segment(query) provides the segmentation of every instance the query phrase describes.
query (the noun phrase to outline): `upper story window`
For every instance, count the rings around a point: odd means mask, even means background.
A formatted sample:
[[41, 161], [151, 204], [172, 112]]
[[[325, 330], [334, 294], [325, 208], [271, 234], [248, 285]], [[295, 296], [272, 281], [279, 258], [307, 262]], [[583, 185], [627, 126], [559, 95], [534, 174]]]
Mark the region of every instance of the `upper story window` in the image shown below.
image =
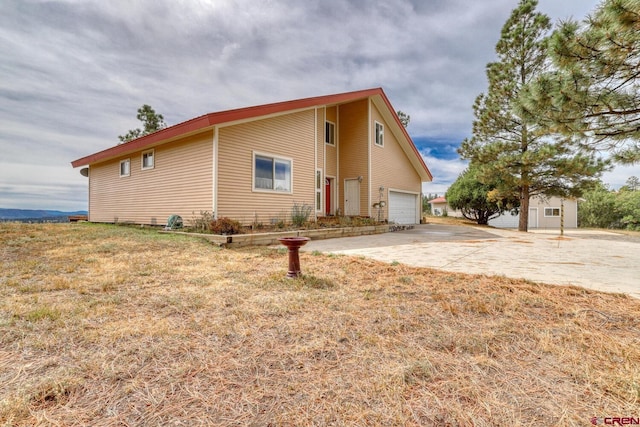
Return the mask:
[[292, 160], [273, 156], [254, 153], [254, 190], [263, 191], [292, 192]]
[[142, 153], [142, 162], [141, 160], [142, 168], [143, 170], [148, 169], [153, 169], [154, 167], [154, 150], [150, 150]]
[[130, 159], [120, 160], [119, 173], [120, 177], [125, 177], [130, 176]]
[[379, 146], [384, 146], [384, 125], [376, 121], [375, 124], [375, 144]]
[[335, 145], [335, 124], [331, 122], [327, 121], [325, 123], [325, 143], [331, 145]]
[[546, 207], [544, 209], [544, 216], [547, 217], [559, 217], [560, 215], [560, 208], [556, 208]]

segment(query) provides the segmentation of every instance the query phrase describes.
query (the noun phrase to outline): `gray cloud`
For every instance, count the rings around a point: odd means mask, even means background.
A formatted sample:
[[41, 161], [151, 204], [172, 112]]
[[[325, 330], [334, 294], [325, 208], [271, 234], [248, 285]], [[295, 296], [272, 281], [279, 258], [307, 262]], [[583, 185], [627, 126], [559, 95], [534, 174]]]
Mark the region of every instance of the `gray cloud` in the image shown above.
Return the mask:
[[[518, 1], [510, 0], [475, 2], [464, 0], [396, 1], [298, 0], [217, 0], [213, 1], [123, 0], [109, 1], [95, 0], [5, 0], [0, 3], [0, 155], [0, 207], [55, 208], [86, 208], [86, 180], [69, 166], [70, 161], [118, 143], [117, 136], [140, 124], [135, 118], [137, 108], [144, 103], [152, 105], [171, 125], [211, 111], [382, 86], [395, 107], [411, 115], [409, 131], [412, 136], [460, 141], [470, 133], [473, 99], [486, 88], [485, 65], [492, 60], [502, 25]], [[581, 17], [594, 8], [599, 0], [540, 0], [539, 9], [554, 18]], [[460, 167], [460, 161], [425, 157], [440, 185], [448, 185]], [[21, 170], [27, 170], [33, 175], [27, 182]], [[46, 167], [46, 174], [36, 173]]]

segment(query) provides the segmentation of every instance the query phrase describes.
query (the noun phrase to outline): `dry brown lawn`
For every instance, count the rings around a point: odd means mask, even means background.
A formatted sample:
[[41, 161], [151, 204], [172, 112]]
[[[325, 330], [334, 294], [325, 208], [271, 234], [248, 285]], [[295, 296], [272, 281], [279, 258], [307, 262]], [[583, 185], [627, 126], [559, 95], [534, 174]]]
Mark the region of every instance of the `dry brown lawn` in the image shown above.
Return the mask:
[[352, 257], [308, 253], [300, 254], [304, 279], [286, 280], [287, 254], [276, 248], [225, 250], [188, 237], [161, 234], [149, 229], [85, 224], [28, 225], [11, 223], [0, 226], [0, 426], [87, 426], [298, 425], [417, 426], [421, 425], [476, 426], [586, 426], [593, 416], [640, 416], [640, 301], [621, 295], [605, 294], [574, 287], [549, 286], [499, 277], [464, 275]]

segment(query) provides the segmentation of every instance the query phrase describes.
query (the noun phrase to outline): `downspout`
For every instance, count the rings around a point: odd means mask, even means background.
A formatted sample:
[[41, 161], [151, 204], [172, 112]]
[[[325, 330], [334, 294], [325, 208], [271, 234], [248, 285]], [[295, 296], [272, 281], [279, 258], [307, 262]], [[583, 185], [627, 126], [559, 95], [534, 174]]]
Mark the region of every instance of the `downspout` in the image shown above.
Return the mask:
[[87, 179], [87, 193], [88, 197], [87, 212], [87, 219], [90, 223], [91, 221], [91, 208], [90, 210], [91, 202], [91, 170], [90, 166], [88, 166], [80, 170], [81, 175], [86, 177]]
[[[340, 172], [340, 137], [339, 139], [340, 131], [340, 105], [336, 105], [336, 123], [335, 140], [336, 162], [336, 175], [334, 193], [334, 214], [336, 215], [341, 212], [344, 215], [344, 195], [341, 199], [340, 193], [342, 186], [340, 186], [340, 182], [341, 177]], [[325, 108], [325, 121], [326, 119], [326, 106]]]
[[[313, 210], [316, 223], [318, 219], [318, 210], [316, 206], [317, 188], [316, 189], [317, 183], [316, 184], [317, 177], [317, 173], [318, 165], [317, 167], [318, 151], [318, 110], [317, 105], [314, 109], [314, 156], [313, 179], [313, 189], [314, 187], [313, 196]], [[320, 203], [320, 212], [322, 209], [322, 197], [321, 198]], [[322, 185], [321, 185], [321, 191], [322, 190]], [[323, 193], [321, 192], [321, 197]]]
[[[324, 140], [322, 141], [323, 155], [323, 179], [321, 183], [321, 189], [322, 187], [321, 196], [321, 213], [323, 214], [323, 218], [327, 216], [326, 198], [327, 198], [326, 189], [326, 185], [325, 185], [327, 173], [327, 158], [326, 135]], [[324, 134], [326, 127], [326, 104], [323, 108], [323, 119], [321, 124]], [[337, 147], [337, 116], [336, 118], [336, 124], [334, 130], [334, 143]], [[334, 210], [335, 208], [335, 203], [331, 200], [332, 204], [334, 204]], [[332, 194], [329, 194], [330, 199]], [[336, 150], [336, 156], [337, 154], [337, 149]]]
[[372, 153], [372, 101], [370, 97], [368, 100], [368, 111], [367, 134], [367, 152], [368, 156], [367, 173], [368, 177], [367, 182], [367, 216], [371, 217], [372, 212], [371, 211], [372, 205], [371, 201], [372, 199], [371, 195], [372, 179], [371, 173]]

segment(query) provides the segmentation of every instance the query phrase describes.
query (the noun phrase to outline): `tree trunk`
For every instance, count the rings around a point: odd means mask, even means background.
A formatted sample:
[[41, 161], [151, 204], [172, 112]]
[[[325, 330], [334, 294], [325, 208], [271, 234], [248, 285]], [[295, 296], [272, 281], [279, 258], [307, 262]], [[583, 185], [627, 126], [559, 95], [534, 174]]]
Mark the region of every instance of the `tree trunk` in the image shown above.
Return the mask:
[[520, 206], [519, 225], [518, 230], [522, 232], [527, 232], [528, 230], [529, 203], [530, 196], [529, 193], [529, 186], [524, 186], [521, 191], [520, 200]]
[[482, 211], [478, 216], [477, 224], [480, 225], [488, 225], [488, 216], [489, 216], [486, 211]]

